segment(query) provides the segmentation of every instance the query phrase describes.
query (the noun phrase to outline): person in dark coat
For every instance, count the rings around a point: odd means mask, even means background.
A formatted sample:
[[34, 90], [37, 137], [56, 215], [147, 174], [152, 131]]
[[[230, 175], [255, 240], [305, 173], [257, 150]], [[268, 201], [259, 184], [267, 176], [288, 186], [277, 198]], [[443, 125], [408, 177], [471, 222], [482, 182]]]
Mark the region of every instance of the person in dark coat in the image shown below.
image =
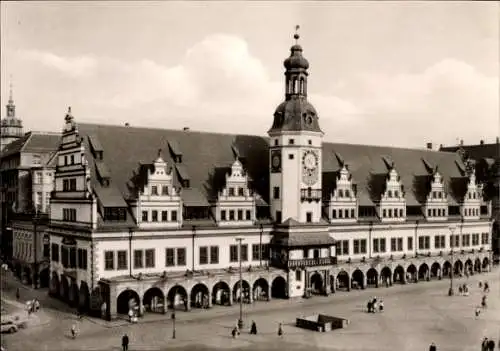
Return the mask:
[[252, 321], [251, 327], [250, 334], [256, 335], [257, 333], [257, 327], [255, 321]]
[[278, 336], [283, 336], [283, 330], [282, 323], [279, 323], [278, 334]]
[[485, 337], [482, 342], [481, 347], [481, 351], [487, 351], [488, 349], [488, 339]]
[[495, 343], [493, 339], [490, 339], [488, 342], [488, 350], [490, 351], [494, 351], [495, 347]]
[[128, 335], [126, 334], [124, 334], [122, 338], [122, 350], [124, 351], [128, 351], [129, 339]]
[[16, 299], [19, 300], [20, 298], [20, 292], [19, 288], [17, 288], [16, 293]]
[[437, 348], [435, 344], [433, 343], [432, 342], [429, 348], [429, 351], [437, 351]]

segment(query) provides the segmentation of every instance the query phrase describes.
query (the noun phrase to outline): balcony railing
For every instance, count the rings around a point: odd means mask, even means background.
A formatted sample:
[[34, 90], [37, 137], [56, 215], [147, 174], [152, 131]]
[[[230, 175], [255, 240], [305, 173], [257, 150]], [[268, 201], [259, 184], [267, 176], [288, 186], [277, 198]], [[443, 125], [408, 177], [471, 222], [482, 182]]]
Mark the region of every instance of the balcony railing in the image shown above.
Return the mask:
[[321, 189], [320, 189], [304, 188], [306, 189], [301, 189], [301, 201], [307, 201], [311, 202], [313, 201], [320, 202], [322, 197], [322, 193]]
[[287, 265], [288, 268], [304, 267], [317, 266], [334, 265], [338, 262], [336, 257], [324, 257], [322, 258], [306, 258], [302, 259], [288, 260]]

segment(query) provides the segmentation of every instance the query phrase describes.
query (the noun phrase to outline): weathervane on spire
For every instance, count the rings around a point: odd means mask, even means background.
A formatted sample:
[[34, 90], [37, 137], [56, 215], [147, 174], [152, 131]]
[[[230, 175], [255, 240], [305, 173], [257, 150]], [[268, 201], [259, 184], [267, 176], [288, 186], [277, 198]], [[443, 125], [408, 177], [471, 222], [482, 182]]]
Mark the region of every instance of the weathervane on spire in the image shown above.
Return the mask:
[[298, 32], [299, 28], [300, 30], [300, 26], [298, 25], [295, 26], [295, 31], [294, 38], [296, 42], [296, 44], [298, 44], [298, 40], [300, 37], [299, 33]]
[[9, 92], [9, 102], [12, 103], [13, 101], [13, 90], [12, 75], [10, 75]]

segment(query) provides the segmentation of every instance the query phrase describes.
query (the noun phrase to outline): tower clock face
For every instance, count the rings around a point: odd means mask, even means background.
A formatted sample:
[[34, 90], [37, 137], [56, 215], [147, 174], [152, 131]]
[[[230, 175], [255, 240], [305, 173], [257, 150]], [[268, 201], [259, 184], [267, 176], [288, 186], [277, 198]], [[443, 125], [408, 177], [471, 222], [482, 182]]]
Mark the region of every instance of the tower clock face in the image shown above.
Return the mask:
[[303, 182], [310, 186], [314, 185], [318, 180], [318, 169], [319, 157], [317, 152], [313, 150], [307, 150], [303, 152], [302, 161], [302, 174]]
[[273, 173], [277, 173], [281, 172], [281, 152], [276, 150], [277, 151], [272, 151], [271, 156], [271, 170]]

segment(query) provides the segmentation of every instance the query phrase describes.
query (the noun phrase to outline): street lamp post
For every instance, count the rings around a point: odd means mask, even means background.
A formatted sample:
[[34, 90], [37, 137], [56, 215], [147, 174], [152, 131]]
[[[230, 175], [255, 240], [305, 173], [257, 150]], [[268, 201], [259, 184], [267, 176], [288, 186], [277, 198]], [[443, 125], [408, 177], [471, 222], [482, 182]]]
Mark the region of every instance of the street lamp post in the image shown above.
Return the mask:
[[176, 339], [176, 322], [175, 305], [175, 300], [174, 298], [174, 302], [173, 309], [174, 311], [172, 313], [171, 318], [173, 321], [173, 327], [172, 338], [175, 339]]
[[243, 309], [242, 290], [243, 286], [242, 281], [242, 244], [243, 238], [235, 238], [238, 242], [239, 250], [239, 298], [240, 310], [238, 322], [238, 327], [241, 331], [244, 325], [243, 320]]
[[455, 225], [450, 225], [449, 228], [451, 235], [450, 245], [451, 251], [451, 264], [450, 281], [450, 285], [448, 293], [448, 296], [453, 296], [454, 294], [453, 284], [454, 268], [454, 249], [453, 251], [455, 238], [454, 233], [456, 228]]

